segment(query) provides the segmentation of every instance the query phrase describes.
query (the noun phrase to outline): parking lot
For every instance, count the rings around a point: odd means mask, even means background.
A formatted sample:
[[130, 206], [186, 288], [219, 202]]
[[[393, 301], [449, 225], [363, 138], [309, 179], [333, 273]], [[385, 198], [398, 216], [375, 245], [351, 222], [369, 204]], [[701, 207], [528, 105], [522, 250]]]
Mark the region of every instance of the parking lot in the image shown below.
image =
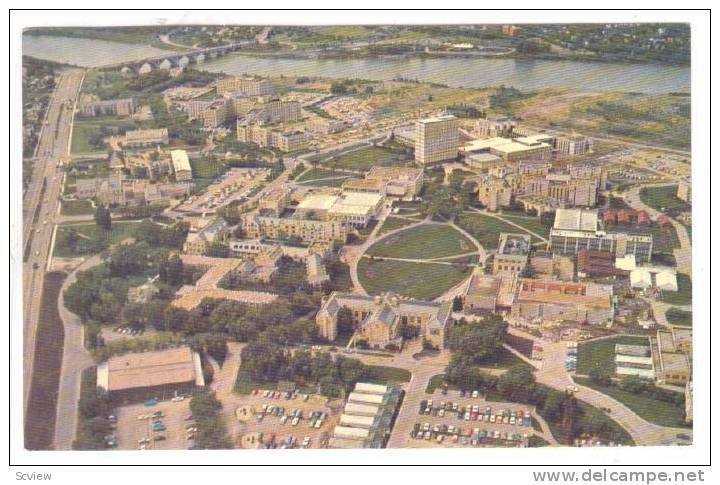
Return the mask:
[[[289, 438], [293, 438], [292, 445], [284, 447], [304, 448], [320, 448], [324, 447], [339, 419], [344, 403], [340, 400], [329, 401], [325, 397], [318, 395], [309, 395], [306, 401], [304, 393], [293, 393], [289, 399], [286, 394], [277, 392], [273, 395], [265, 396], [270, 390], [258, 390], [257, 394], [226, 396], [223, 400], [223, 415], [225, 416], [229, 434], [238, 448], [260, 448], [265, 447], [282, 448]], [[318, 425], [318, 416], [322, 413], [322, 417]], [[308, 445], [303, 445], [304, 440]]]
[[534, 429], [538, 426], [532, 406], [516, 403], [487, 401], [478, 393], [461, 395], [460, 391], [449, 391], [444, 395], [439, 391], [419, 404], [410, 440], [406, 443], [410, 447], [484, 447], [526, 447], [528, 438], [534, 435], [544, 437], [544, 432]]
[[[185, 419], [190, 415], [189, 404], [189, 398], [179, 402], [163, 401], [153, 406], [146, 406], [142, 403], [120, 407], [116, 409], [117, 423], [117, 429], [115, 433], [118, 439], [118, 449], [135, 450], [140, 449], [144, 445], [145, 449], [159, 449], [163, 450], [178, 449], [188, 449], [193, 445], [193, 441], [187, 439], [186, 427], [195, 423]], [[161, 431], [153, 431], [154, 421], [160, 422], [166, 429]], [[162, 417], [157, 420], [152, 419], [153, 413], [162, 413]], [[141, 420], [137, 417], [147, 416]]]

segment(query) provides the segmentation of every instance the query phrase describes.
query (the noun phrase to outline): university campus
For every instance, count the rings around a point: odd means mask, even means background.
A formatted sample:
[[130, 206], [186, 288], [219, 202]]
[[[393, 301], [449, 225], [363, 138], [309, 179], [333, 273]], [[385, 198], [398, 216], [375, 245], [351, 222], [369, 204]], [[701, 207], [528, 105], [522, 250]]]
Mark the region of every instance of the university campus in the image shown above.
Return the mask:
[[523, 24], [318, 26], [172, 25], [122, 27], [41, 27], [24, 30], [22, 66], [23, 121], [22, 218], [24, 445], [28, 450], [161, 450], [214, 449], [503, 448], [671, 446], [693, 444], [692, 189], [690, 139], [690, 29], [687, 24]]

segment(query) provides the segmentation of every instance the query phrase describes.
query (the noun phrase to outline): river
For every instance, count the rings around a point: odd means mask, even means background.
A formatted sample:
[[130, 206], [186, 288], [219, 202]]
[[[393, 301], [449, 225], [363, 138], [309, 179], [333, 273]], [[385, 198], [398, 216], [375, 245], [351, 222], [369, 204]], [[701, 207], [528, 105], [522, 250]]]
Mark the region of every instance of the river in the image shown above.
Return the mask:
[[[201, 67], [208, 71], [232, 74], [257, 74], [265, 76], [294, 75], [316, 76], [332, 78], [360, 78], [376, 80], [390, 80], [397, 77], [440, 83], [455, 87], [491, 87], [503, 84], [527, 91], [550, 88], [568, 89], [581, 92], [612, 91], [658, 94], [673, 92], [690, 92], [690, 68], [686, 66], [671, 66], [651, 64], [632, 64], [553, 60], [536, 60], [501, 58], [419, 58], [293, 59], [270, 57], [255, 57], [236, 53], [208, 62]], [[45, 59], [91, 67], [117, 62], [135, 60], [165, 52], [157, 48], [91, 39], [69, 38], [46, 36], [24, 36], [23, 47], [25, 54]]]

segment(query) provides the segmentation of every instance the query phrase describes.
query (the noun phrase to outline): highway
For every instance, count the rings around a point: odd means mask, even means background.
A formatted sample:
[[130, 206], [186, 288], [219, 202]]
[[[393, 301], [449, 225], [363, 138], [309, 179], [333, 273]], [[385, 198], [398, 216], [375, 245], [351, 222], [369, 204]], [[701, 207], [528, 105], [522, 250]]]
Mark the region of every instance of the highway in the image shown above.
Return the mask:
[[58, 210], [62, 179], [58, 166], [61, 161], [68, 158], [75, 106], [79, 90], [83, 80], [85, 71], [80, 69], [69, 69], [60, 74], [55, 91], [50, 100], [45, 120], [38, 142], [38, 147], [30, 181], [24, 194], [23, 207], [23, 306], [24, 326], [23, 331], [24, 381], [24, 406], [26, 410], [32, 376], [37, 327], [44, 281], [49, 259], [50, 244], [54, 230], [53, 219]]

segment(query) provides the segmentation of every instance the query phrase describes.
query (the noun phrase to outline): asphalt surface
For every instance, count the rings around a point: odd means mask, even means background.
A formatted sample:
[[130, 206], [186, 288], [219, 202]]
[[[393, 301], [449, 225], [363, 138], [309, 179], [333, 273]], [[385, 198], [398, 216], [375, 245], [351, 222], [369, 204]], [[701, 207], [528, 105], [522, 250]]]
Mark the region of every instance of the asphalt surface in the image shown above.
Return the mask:
[[32, 376], [37, 327], [40, 311], [41, 294], [49, 258], [50, 246], [54, 231], [53, 218], [58, 211], [62, 179], [58, 165], [60, 161], [68, 156], [75, 105], [84, 75], [84, 70], [72, 69], [63, 72], [59, 77], [57, 85], [49, 104], [45, 122], [39, 138], [36, 160], [34, 164], [30, 182], [24, 194], [23, 207], [23, 250], [28, 259], [23, 264], [23, 314], [24, 318], [23, 339], [23, 353], [24, 359], [23, 374], [24, 384], [23, 395], [25, 408], [27, 404]]

